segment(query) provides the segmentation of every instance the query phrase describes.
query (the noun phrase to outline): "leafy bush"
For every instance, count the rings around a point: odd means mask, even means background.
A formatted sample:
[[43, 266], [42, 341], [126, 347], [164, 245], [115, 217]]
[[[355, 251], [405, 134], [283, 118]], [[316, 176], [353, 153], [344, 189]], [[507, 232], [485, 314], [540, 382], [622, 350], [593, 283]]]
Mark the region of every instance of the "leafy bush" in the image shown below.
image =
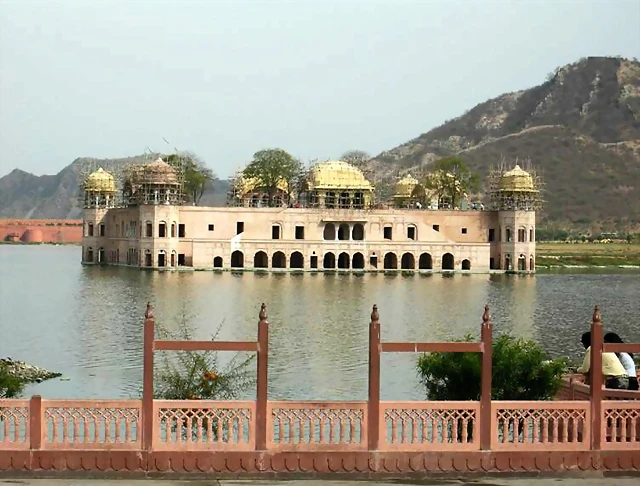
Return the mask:
[[[548, 360], [542, 348], [534, 341], [514, 338], [508, 335], [503, 335], [494, 340], [493, 346], [492, 393], [492, 400], [549, 400], [553, 398], [561, 386], [563, 376], [568, 369], [564, 359]], [[479, 400], [481, 389], [481, 353], [429, 353], [419, 357], [417, 367], [421, 382], [425, 387], [429, 400]], [[469, 335], [458, 341], [469, 342], [473, 340]]]
[[[176, 351], [164, 355], [159, 366], [155, 368], [154, 385], [154, 398], [169, 400], [232, 400], [254, 385], [255, 380], [250, 371], [249, 365], [255, 358], [255, 354], [242, 360], [237, 353], [223, 369], [221, 365], [217, 351]], [[157, 332], [159, 339], [174, 340], [193, 340], [193, 330], [187, 317], [183, 315], [178, 331], [173, 333], [159, 326]], [[221, 325], [212, 336], [212, 340], [216, 340], [220, 330]]]
[[0, 362], [0, 399], [10, 398], [14, 398], [19, 396], [23, 390], [24, 386], [24, 382], [10, 372], [8, 368], [5, 364]]
[[[248, 366], [255, 359], [255, 355], [242, 360], [237, 353], [223, 368], [220, 362], [217, 351], [171, 351], [163, 356], [154, 371], [154, 397], [166, 400], [212, 400], [223, 401], [236, 399], [245, 391], [254, 385], [255, 381]], [[235, 435], [242, 434], [241, 424], [227, 420], [221, 421], [213, 418], [231, 414], [229, 409], [216, 408], [214, 412], [203, 412], [195, 408], [184, 408], [172, 419], [167, 420], [164, 425], [167, 434], [174, 433], [180, 434], [183, 440], [190, 436], [191, 440], [198, 441], [202, 438], [227, 442]], [[183, 314], [178, 331], [173, 333], [160, 326], [156, 331], [160, 340], [193, 340], [193, 330], [189, 323], [189, 319]], [[220, 330], [219, 326], [211, 340], [216, 340]]]

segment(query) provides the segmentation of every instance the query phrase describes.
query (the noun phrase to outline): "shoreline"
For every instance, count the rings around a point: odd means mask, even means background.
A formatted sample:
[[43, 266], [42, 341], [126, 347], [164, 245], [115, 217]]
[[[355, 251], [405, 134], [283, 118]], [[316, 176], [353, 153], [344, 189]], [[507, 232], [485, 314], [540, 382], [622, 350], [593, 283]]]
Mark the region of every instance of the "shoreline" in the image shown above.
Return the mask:
[[62, 373], [55, 372], [29, 364], [23, 361], [15, 360], [10, 357], [5, 358], [0, 358], [0, 366], [5, 367], [8, 374], [15, 377], [24, 385], [39, 383], [55, 378], [61, 377]]

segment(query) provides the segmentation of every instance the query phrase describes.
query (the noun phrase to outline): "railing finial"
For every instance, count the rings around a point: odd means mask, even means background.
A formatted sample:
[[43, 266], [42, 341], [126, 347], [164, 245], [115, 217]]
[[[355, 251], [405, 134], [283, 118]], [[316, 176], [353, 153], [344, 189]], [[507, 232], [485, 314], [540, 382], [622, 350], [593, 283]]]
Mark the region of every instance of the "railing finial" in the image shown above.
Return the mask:
[[599, 310], [599, 308], [597, 305], [594, 307], [593, 318], [593, 323], [596, 324], [601, 324], [601, 314]]
[[145, 316], [144, 314], [145, 319], [153, 319], [154, 317], [153, 308], [150, 302], [147, 302], [145, 313]]
[[377, 304], [374, 304], [373, 307], [371, 315], [371, 320], [372, 322], [376, 322], [379, 321], [379, 314]]
[[267, 319], [267, 307], [265, 303], [262, 303], [261, 306], [259, 314], [259, 317], [260, 321], [266, 321]]

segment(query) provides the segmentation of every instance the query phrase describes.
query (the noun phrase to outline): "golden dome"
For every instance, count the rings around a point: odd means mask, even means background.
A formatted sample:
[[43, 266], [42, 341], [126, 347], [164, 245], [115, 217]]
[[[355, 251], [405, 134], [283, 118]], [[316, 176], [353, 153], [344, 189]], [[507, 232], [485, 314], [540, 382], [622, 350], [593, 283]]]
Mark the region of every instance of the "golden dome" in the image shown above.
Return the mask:
[[[243, 195], [261, 188], [263, 185], [259, 179], [254, 177], [252, 178], [246, 178], [242, 175], [236, 179], [235, 186], [236, 190], [240, 192]], [[276, 185], [276, 188], [281, 191], [287, 193], [289, 189], [286, 181], [281, 179]]]
[[361, 171], [354, 166], [346, 162], [340, 161], [328, 161], [319, 164], [312, 168], [310, 172], [308, 182], [309, 190], [338, 190], [342, 189], [355, 190], [372, 191], [373, 188], [370, 182], [366, 179]]
[[102, 168], [99, 168], [98, 170], [90, 174], [86, 179], [84, 187], [85, 191], [104, 192], [116, 192], [116, 186], [114, 177]]
[[413, 177], [409, 174], [408, 174], [396, 183], [396, 193], [394, 197], [412, 197], [415, 187], [419, 185], [419, 181]]
[[134, 174], [136, 182], [144, 184], [178, 184], [178, 178], [174, 168], [159, 157], [157, 160], [151, 163], [139, 166], [135, 171]]
[[499, 184], [500, 191], [529, 192], [537, 192], [535, 189], [532, 176], [527, 172], [520, 168], [518, 164], [513, 169], [504, 173], [501, 178]]

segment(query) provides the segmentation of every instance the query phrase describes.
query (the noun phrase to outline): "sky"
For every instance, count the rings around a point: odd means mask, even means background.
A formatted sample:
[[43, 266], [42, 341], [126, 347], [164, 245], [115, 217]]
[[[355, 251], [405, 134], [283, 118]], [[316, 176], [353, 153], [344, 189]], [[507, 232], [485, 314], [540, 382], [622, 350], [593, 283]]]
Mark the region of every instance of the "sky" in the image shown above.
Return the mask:
[[374, 155], [397, 146], [497, 95], [541, 84], [553, 69], [587, 56], [640, 57], [640, 0], [384, 0], [237, 0], [233, 1], [199, 0], [0, 0], [0, 177], [17, 168], [37, 174], [55, 174], [78, 157], [115, 158], [141, 154], [147, 149], [165, 153], [186, 149], [198, 155], [222, 178], [243, 167], [257, 150], [281, 147], [302, 160], [337, 158], [348, 149], [362, 149]]

